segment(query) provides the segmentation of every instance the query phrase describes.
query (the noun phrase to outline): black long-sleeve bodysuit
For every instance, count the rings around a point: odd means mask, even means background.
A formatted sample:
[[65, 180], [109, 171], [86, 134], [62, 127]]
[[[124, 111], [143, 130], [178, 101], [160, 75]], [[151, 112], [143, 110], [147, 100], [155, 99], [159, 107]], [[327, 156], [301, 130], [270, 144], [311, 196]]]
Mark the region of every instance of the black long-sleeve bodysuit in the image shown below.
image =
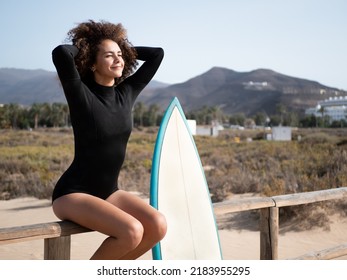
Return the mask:
[[132, 129], [132, 119], [131, 114], [134, 103], [138, 95], [154, 76], [162, 60], [164, 53], [162, 48], [136, 47], [137, 59], [145, 61], [141, 67], [132, 75], [116, 86], [112, 87], [101, 86], [94, 81], [83, 82], [75, 66], [74, 58], [79, 51], [75, 46], [67, 45], [60, 45], [52, 51], [53, 60], [69, 106], [75, 141], [75, 152], [73, 162], [57, 183], [53, 192], [52, 200], [69, 193], [82, 192], [105, 199], [111, 194], [118, 189], [118, 176], [125, 157], [126, 146]]

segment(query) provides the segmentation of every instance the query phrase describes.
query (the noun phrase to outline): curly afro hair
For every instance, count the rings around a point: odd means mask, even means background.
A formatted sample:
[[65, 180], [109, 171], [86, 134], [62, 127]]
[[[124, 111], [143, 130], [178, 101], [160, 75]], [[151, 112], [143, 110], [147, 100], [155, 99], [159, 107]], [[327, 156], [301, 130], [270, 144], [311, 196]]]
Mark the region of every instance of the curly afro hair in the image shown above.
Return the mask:
[[122, 54], [125, 64], [122, 77], [115, 80], [116, 84], [123, 80], [134, 72], [137, 65], [136, 56], [137, 56], [135, 48], [132, 45], [127, 39], [126, 29], [119, 23], [115, 24], [104, 21], [97, 22], [90, 20], [79, 24], [77, 26], [69, 31], [67, 40], [70, 40], [79, 50], [79, 52], [75, 59], [76, 66], [80, 74], [82, 79], [89, 79], [93, 77], [93, 74], [91, 68], [95, 62], [99, 44], [106, 39], [112, 40], [118, 44], [122, 52]]

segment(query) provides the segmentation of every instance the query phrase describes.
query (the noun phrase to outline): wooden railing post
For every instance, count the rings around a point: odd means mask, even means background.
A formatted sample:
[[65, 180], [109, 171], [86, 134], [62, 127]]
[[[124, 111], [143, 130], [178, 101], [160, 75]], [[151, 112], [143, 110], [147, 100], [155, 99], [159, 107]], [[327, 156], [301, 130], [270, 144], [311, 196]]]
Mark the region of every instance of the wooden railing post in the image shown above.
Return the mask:
[[279, 209], [276, 207], [266, 208], [260, 209], [260, 260], [274, 260], [278, 259], [278, 231], [279, 227], [278, 223], [279, 219]]
[[272, 258], [271, 240], [270, 235], [269, 223], [269, 219], [270, 213], [269, 208], [262, 208], [264, 209], [260, 209], [260, 219], [259, 223], [260, 229], [260, 260], [271, 260]]
[[274, 260], [278, 260], [278, 250], [279, 230], [279, 208], [277, 207], [268, 208], [270, 209], [270, 218], [269, 222], [270, 230], [270, 238], [271, 242], [272, 258]]
[[64, 236], [53, 238], [48, 238], [44, 239], [44, 259], [47, 260], [69, 260], [70, 258], [71, 246], [71, 237], [70, 235], [68, 236]]

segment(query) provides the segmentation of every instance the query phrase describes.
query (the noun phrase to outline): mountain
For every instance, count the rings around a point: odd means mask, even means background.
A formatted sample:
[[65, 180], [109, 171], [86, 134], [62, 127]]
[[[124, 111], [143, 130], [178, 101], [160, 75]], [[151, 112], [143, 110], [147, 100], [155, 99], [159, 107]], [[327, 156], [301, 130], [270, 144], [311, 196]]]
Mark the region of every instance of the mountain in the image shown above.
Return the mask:
[[150, 96], [140, 96], [139, 100], [147, 104], [157, 104], [165, 108], [173, 97], [177, 96], [186, 111], [198, 109], [204, 106], [215, 106], [219, 107], [226, 113], [232, 114], [239, 113], [243, 113], [247, 115], [252, 115], [260, 111], [264, 111], [268, 114], [272, 114], [276, 113], [276, 105], [281, 104], [285, 106], [288, 111], [304, 112], [306, 108], [316, 106], [318, 101], [333, 96], [347, 94], [337, 89], [326, 86], [314, 81], [287, 76], [268, 69], [259, 69], [248, 72], [237, 72], [226, 68], [214, 67], [205, 73], [189, 80], [184, 83], [171, 85], [167, 87], [155, 89]]
[[[261, 111], [271, 114], [276, 113], [276, 105], [282, 104], [290, 111], [303, 112], [306, 108], [315, 106], [319, 100], [338, 95], [346, 95], [347, 93], [321, 84], [317, 82], [299, 78], [287, 76], [268, 69], [259, 69], [248, 72], [239, 72], [219, 67], [214, 68], [183, 83], [169, 85], [153, 80], [140, 95], [139, 100], [147, 105], [157, 104], [164, 110], [175, 95], [179, 100], [186, 112], [206, 106], [218, 106], [226, 113], [230, 114], [241, 113], [252, 115]], [[29, 70], [6, 68], [0, 68], [0, 104], [7, 103], [18, 103], [24, 105], [29, 105], [35, 103], [41, 103], [66, 102], [61, 86], [56, 73], [43, 70]]]
[[57, 102], [65, 102], [65, 98], [56, 73], [43, 70], [30, 70], [7, 68], [0, 68], [0, 103], [18, 103], [24, 105], [29, 105], [36, 102], [41, 103], [46, 102], [50, 103]]
[[[29, 70], [10, 68], [0, 68], [0, 104], [12, 103], [16, 103], [24, 105], [30, 105], [34, 103], [52, 103], [56, 102], [63, 103], [67, 103], [61, 87], [59, 79], [56, 72], [41, 70]], [[152, 80], [142, 93], [150, 97], [154, 89], [169, 86], [167, 84]]]

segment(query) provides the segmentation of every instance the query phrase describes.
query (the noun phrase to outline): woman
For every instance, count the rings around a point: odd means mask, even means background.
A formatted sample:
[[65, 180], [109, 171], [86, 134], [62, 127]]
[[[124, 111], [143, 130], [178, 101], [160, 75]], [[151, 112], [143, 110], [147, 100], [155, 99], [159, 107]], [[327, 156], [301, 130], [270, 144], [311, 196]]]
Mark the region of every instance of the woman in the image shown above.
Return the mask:
[[[136, 98], [144, 87], [148, 84], [158, 69], [164, 54], [162, 48], [134, 47], [127, 41], [126, 32], [122, 25], [105, 22], [88, 21], [80, 24], [68, 32], [73, 45], [61, 45], [53, 50], [52, 55], [69, 106], [75, 141], [75, 153], [73, 162], [59, 180], [54, 190], [52, 198], [54, 212], [58, 218], [75, 222], [83, 226], [101, 232], [108, 236], [90, 259], [136, 259], [150, 249], [163, 238], [166, 232], [166, 221], [162, 214], [138, 197], [127, 192], [118, 189], [117, 179], [124, 160], [126, 147], [132, 128], [131, 112]], [[136, 59], [145, 61], [141, 67], [132, 75], [137, 64]]]

